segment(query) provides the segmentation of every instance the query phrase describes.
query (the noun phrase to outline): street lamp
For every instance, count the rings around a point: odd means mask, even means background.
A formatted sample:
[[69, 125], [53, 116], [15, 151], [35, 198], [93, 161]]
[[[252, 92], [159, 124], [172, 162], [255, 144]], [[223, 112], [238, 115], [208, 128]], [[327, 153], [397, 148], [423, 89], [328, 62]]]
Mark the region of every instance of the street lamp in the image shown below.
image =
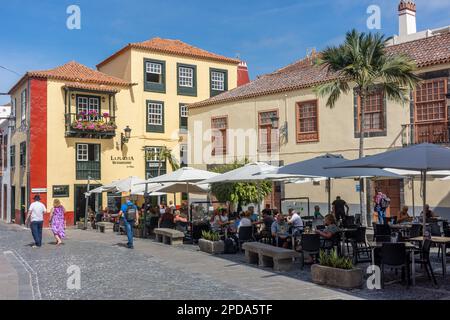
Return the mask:
[[128, 143], [131, 136], [131, 133], [132, 129], [127, 125], [125, 129], [124, 128], [124, 133], [121, 133], [121, 148], [123, 149], [124, 144]]

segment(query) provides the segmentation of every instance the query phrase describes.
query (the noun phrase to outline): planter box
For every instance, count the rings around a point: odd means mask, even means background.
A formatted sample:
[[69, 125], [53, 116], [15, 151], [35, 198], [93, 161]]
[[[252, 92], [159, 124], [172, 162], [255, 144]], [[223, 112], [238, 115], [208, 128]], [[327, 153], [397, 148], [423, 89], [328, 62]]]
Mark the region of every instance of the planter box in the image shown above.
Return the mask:
[[311, 271], [312, 281], [317, 284], [325, 285], [329, 286], [342, 288], [346, 289], [357, 288], [361, 287], [363, 282], [363, 273], [362, 269], [357, 268], [349, 270], [340, 269], [324, 266], [317, 264], [311, 265]]
[[212, 254], [220, 254], [224, 253], [224, 241], [220, 240], [221, 241], [211, 241], [203, 239], [199, 239], [198, 243], [200, 250], [201, 251]]

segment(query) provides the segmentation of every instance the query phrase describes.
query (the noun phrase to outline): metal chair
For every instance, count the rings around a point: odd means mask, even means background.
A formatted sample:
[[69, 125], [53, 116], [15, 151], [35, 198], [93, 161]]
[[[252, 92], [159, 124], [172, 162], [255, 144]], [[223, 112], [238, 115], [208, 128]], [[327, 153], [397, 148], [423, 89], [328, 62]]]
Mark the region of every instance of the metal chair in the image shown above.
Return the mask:
[[383, 236], [389, 236], [389, 238], [391, 234], [391, 230], [389, 225], [387, 224], [375, 224], [374, 227], [374, 240], [378, 242], [379, 240], [377, 239]]
[[420, 259], [416, 259], [414, 263], [419, 264], [425, 267], [425, 270], [429, 279], [433, 279], [432, 280], [435, 286], [437, 283], [432, 267], [430, 259], [430, 249], [432, 244], [431, 240], [428, 239], [423, 242], [421, 258]]
[[301, 248], [300, 252], [301, 254], [301, 267], [303, 270], [304, 264], [304, 258], [306, 254], [307, 254], [313, 257], [314, 261], [317, 261], [318, 254], [319, 256], [321, 243], [320, 242], [320, 235], [316, 234], [302, 234], [300, 244]]
[[407, 287], [409, 287], [410, 276], [409, 275], [409, 262], [408, 257], [406, 251], [405, 243], [383, 243], [381, 250], [381, 284], [384, 289], [384, 269], [386, 265], [392, 269], [401, 269], [402, 273], [402, 280], [405, 280], [405, 272], [406, 274], [406, 278]]
[[[367, 244], [366, 239], [366, 228], [364, 227], [359, 227], [356, 232], [355, 231], [354, 237], [351, 241], [353, 253], [353, 260], [354, 264], [356, 264], [360, 262], [370, 262], [372, 259], [371, 255], [372, 255], [371, 251]], [[365, 258], [361, 258], [361, 254], [365, 256]]]

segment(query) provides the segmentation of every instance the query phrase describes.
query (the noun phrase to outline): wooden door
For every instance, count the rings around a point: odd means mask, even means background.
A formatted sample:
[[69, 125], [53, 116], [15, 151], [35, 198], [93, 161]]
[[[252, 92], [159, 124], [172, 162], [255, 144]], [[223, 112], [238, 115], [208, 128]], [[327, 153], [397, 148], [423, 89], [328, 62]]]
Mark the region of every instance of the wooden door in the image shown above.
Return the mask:
[[[391, 199], [390, 206], [386, 212], [386, 217], [392, 217], [397, 216], [400, 211], [401, 203], [401, 179], [393, 179], [391, 180], [379, 180], [375, 182], [375, 186], [378, 188]], [[375, 190], [372, 190], [372, 194], [375, 194]]]

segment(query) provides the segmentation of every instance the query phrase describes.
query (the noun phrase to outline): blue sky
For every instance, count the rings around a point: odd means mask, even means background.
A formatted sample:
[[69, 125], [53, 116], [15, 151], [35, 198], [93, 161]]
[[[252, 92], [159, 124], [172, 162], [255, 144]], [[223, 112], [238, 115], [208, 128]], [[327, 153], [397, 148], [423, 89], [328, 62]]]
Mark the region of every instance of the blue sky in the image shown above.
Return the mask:
[[[0, 0], [1, 5], [0, 20], [0, 65], [22, 74], [28, 70], [47, 69], [74, 60], [92, 67], [105, 58], [128, 43], [142, 41], [156, 36], [181, 40], [210, 51], [232, 57], [238, 55], [248, 63], [252, 78], [274, 70], [302, 58], [310, 48], [322, 49], [328, 45], [338, 44], [343, 39], [345, 32], [353, 28], [366, 32], [367, 9], [370, 4], [379, 5], [381, 9], [382, 33], [388, 35], [397, 34], [397, 7], [399, 0], [229, 0], [78, 0], [16, 0], [12, 1]], [[416, 0], [418, 9], [417, 20], [419, 30], [449, 25], [450, 0]], [[67, 7], [73, 4], [81, 7], [81, 30], [70, 30], [66, 29]], [[6, 92], [20, 77], [13, 73], [0, 68], [0, 92]], [[0, 103], [6, 102], [9, 98], [0, 96]]]

